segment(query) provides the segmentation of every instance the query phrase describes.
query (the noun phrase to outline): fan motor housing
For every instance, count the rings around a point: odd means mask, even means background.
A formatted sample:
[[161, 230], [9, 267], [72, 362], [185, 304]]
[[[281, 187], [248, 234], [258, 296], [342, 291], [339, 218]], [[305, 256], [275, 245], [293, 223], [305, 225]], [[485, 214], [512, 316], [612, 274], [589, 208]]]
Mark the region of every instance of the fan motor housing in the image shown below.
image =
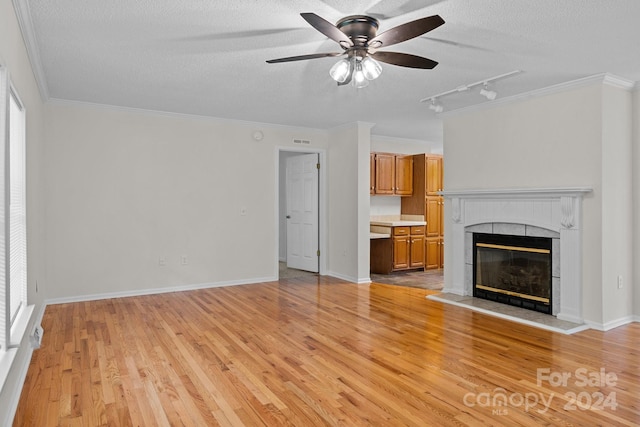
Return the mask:
[[340, 19], [335, 26], [348, 36], [356, 46], [361, 46], [366, 45], [367, 42], [375, 37], [379, 26], [379, 21], [372, 17], [364, 15], [353, 15]]

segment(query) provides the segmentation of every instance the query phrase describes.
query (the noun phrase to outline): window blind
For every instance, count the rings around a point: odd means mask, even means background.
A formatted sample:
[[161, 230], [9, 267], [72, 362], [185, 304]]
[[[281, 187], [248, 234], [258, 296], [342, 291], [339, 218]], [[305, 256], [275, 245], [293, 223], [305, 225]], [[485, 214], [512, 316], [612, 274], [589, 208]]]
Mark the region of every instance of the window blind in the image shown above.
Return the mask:
[[10, 297], [9, 310], [9, 318], [11, 325], [16, 318], [21, 307], [26, 304], [26, 282], [27, 278], [26, 261], [26, 237], [25, 192], [25, 116], [23, 107], [15, 93], [10, 89], [9, 104], [9, 200], [9, 293]]

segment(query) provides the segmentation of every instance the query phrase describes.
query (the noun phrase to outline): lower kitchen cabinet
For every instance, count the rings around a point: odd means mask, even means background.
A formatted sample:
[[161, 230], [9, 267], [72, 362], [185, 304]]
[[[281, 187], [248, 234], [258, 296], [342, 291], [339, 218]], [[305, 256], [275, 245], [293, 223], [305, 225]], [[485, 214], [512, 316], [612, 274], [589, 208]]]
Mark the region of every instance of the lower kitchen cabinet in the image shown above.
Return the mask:
[[393, 241], [394, 247], [393, 256], [393, 270], [411, 269], [424, 267], [424, 258], [425, 226], [402, 226], [400, 227], [393, 227]]
[[406, 269], [409, 267], [410, 245], [410, 239], [408, 235], [402, 236], [393, 236], [393, 271]]
[[439, 237], [426, 237], [425, 249], [426, 253], [425, 260], [425, 269], [435, 269], [442, 268], [444, 261], [444, 242], [443, 238]]
[[400, 226], [391, 228], [391, 239], [371, 239], [371, 272], [379, 274], [387, 274], [391, 272], [412, 269], [424, 268], [425, 250], [425, 226]]

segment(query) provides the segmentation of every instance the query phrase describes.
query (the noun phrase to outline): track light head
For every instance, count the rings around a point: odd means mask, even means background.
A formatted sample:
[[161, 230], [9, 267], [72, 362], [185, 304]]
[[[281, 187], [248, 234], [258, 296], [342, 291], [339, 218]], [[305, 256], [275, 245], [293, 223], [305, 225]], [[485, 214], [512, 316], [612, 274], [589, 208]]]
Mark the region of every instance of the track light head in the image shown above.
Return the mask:
[[497, 96], [497, 92], [488, 89], [488, 84], [484, 83], [483, 87], [480, 91], [480, 95], [484, 96], [489, 100], [494, 100]]
[[432, 98], [431, 100], [431, 104], [429, 105], [429, 109], [433, 110], [435, 113], [439, 113], [443, 112], [443, 107], [441, 104], [437, 103], [435, 98]]

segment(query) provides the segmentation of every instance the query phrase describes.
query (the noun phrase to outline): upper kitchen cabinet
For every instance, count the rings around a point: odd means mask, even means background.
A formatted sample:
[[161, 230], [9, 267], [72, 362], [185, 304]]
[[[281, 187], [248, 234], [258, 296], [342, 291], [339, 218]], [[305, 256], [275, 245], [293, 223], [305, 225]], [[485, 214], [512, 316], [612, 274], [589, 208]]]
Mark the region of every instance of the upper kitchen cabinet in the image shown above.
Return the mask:
[[395, 182], [396, 180], [395, 194], [400, 195], [413, 195], [413, 156], [409, 155], [395, 155]]
[[372, 153], [373, 157], [372, 166], [375, 170], [374, 174], [375, 178], [374, 183], [374, 188], [369, 192], [376, 195], [392, 195], [409, 196], [413, 194], [413, 156], [388, 153]]
[[442, 156], [439, 155], [427, 154], [425, 159], [426, 165], [426, 195], [438, 195], [438, 192], [443, 191], [443, 163]]

